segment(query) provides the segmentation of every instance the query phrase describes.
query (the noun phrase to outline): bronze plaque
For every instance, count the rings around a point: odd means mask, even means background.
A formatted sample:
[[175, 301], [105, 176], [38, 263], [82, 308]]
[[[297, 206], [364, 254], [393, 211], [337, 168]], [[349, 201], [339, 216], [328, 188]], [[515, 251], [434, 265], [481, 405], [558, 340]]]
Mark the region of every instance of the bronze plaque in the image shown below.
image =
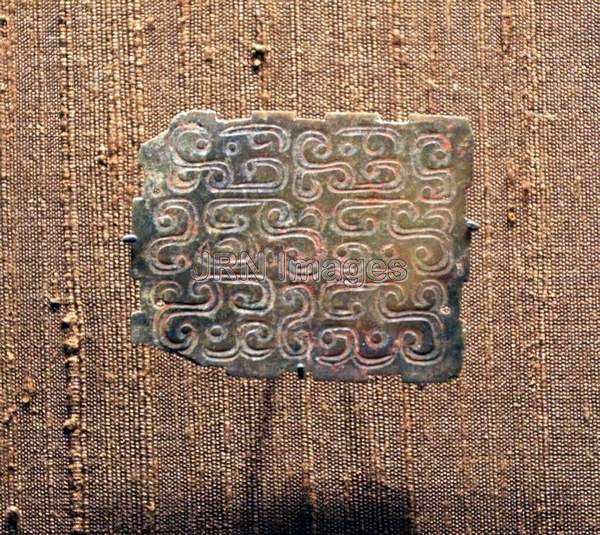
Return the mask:
[[135, 198], [133, 209], [132, 276], [140, 281], [141, 305], [132, 318], [133, 342], [155, 345], [204, 365], [222, 366], [232, 375], [274, 377], [282, 370], [309, 370], [316, 379], [355, 381], [379, 374], [399, 374], [405, 381], [421, 383], [443, 381], [459, 374], [463, 347], [459, 309], [461, 287], [467, 276], [470, 229], [465, 219], [465, 193], [472, 176], [472, 135], [468, 123], [462, 118], [415, 115], [407, 123], [385, 122], [373, 114], [331, 113], [322, 120], [299, 119], [287, 112], [255, 112], [249, 119], [220, 121], [211, 110], [179, 113], [168, 130], [143, 145], [139, 154], [146, 176], [143, 198]]

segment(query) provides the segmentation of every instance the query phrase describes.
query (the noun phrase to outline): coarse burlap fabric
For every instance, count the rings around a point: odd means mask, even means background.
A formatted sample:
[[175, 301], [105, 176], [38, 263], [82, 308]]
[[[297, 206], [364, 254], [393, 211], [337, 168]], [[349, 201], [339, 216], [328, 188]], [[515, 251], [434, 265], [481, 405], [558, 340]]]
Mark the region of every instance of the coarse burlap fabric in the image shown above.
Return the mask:
[[[600, 531], [600, 365], [599, 112], [600, 7], [597, 1], [511, 0], [335, 0], [81, 0], [0, 1], [0, 507], [4, 530], [31, 534], [96, 533], [255, 533], [592, 534]], [[128, 274], [129, 255], [119, 237], [130, 229], [131, 199], [140, 193], [143, 177], [136, 158], [140, 143], [165, 129], [178, 110], [211, 108], [223, 118], [245, 117], [254, 109], [290, 109], [305, 117], [321, 117], [330, 110], [377, 112], [387, 119], [404, 119], [410, 111], [468, 116], [472, 122], [476, 144], [475, 173], [467, 204], [469, 215], [483, 224], [472, 245], [472, 279], [465, 287], [462, 316], [467, 327], [463, 374], [451, 383], [420, 388], [402, 384], [398, 377], [378, 378], [367, 384], [316, 383], [286, 374], [276, 381], [234, 379], [155, 349], [131, 346], [128, 317], [137, 305], [136, 287]], [[255, 43], [269, 46], [263, 62], [252, 69]]]

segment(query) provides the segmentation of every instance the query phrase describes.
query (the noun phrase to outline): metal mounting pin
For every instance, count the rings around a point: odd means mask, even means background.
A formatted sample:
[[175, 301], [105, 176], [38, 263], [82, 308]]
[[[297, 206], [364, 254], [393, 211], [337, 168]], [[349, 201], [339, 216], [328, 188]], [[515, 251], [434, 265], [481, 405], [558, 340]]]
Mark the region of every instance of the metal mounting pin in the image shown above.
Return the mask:
[[466, 226], [468, 230], [472, 232], [475, 231], [479, 230], [481, 226], [480, 223], [474, 220], [467, 218], [466, 217], [465, 222]]
[[138, 239], [137, 235], [133, 234], [124, 234], [121, 239], [124, 244], [132, 244], [137, 243]]
[[306, 369], [304, 365], [302, 364], [298, 364], [296, 369], [298, 378], [300, 380], [304, 380], [306, 377]]

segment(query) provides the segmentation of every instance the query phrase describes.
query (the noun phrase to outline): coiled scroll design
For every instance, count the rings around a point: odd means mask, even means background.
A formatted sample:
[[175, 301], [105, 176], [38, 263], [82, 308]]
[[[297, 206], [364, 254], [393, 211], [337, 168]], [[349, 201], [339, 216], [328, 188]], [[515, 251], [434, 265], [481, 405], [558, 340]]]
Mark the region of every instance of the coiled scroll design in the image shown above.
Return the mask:
[[341, 129], [330, 135], [314, 130], [309, 130], [299, 135], [294, 143], [293, 156], [296, 167], [294, 178], [293, 190], [297, 198], [305, 202], [317, 201], [323, 193], [323, 183], [329, 191], [336, 193], [379, 192], [383, 193], [400, 192], [405, 185], [406, 175], [403, 163], [399, 156], [403, 149], [403, 138], [392, 128], [363, 127]]
[[[144, 152], [149, 159], [144, 165], [153, 178], [141, 214], [143, 233], [138, 249], [144, 260], [136, 263], [147, 328], [155, 344], [205, 364], [223, 365], [233, 373], [274, 375], [280, 368], [311, 367], [320, 378], [350, 377], [410, 370], [434, 369], [455, 343], [458, 321], [457, 288], [465, 271], [465, 244], [461, 235], [464, 201], [458, 193], [457, 175], [467, 144], [458, 145], [456, 132], [441, 119], [404, 124], [388, 123], [366, 116], [335, 115], [324, 121], [297, 120], [286, 114], [257, 113], [249, 120], [223, 122], [207, 111], [179, 115], [171, 129], [151, 142]], [[400, 260], [401, 276], [393, 278], [362, 273], [361, 278], [342, 279], [349, 264], [359, 266], [369, 260]], [[314, 262], [331, 261], [331, 280], [316, 278]], [[217, 256], [234, 258], [225, 268], [217, 271], [209, 261]]]

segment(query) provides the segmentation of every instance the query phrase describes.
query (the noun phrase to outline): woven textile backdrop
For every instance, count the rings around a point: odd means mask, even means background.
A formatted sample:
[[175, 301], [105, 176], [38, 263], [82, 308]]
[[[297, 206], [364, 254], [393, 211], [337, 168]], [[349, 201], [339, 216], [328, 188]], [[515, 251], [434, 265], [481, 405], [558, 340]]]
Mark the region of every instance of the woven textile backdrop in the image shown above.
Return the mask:
[[[29, 534], [98, 533], [383, 533], [464, 534], [598, 533], [600, 529], [600, 341], [599, 116], [600, 7], [596, 1], [454, 0], [421, 2], [414, 0], [130, 0], [0, 1], [0, 508], [4, 530]], [[136, 158], [140, 143], [165, 129], [174, 113], [190, 108], [212, 108], [223, 118], [245, 117], [254, 109], [290, 109], [305, 117], [321, 117], [330, 110], [378, 112], [386, 119], [406, 118], [408, 112], [455, 114], [470, 117], [476, 140], [475, 178], [468, 199], [468, 214], [483, 224], [473, 243], [471, 280], [465, 287], [463, 315], [467, 329], [463, 375], [449, 384], [422, 387], [406, 386], [396, 377], [374, 379], [370, 384], [323, 384], [286, 374], [276, 381], [229, 379], [221, 369], [202, 369], [178, 357], [129, 343], [128, 317], [137, 304], [136, 286], [128, 275], [129, 253], [119, 237], [130, 230], [131, 199], [140, 193], [143, 177]], [[252, 69], [254, 44], [269, 47], [263, 62]]]

